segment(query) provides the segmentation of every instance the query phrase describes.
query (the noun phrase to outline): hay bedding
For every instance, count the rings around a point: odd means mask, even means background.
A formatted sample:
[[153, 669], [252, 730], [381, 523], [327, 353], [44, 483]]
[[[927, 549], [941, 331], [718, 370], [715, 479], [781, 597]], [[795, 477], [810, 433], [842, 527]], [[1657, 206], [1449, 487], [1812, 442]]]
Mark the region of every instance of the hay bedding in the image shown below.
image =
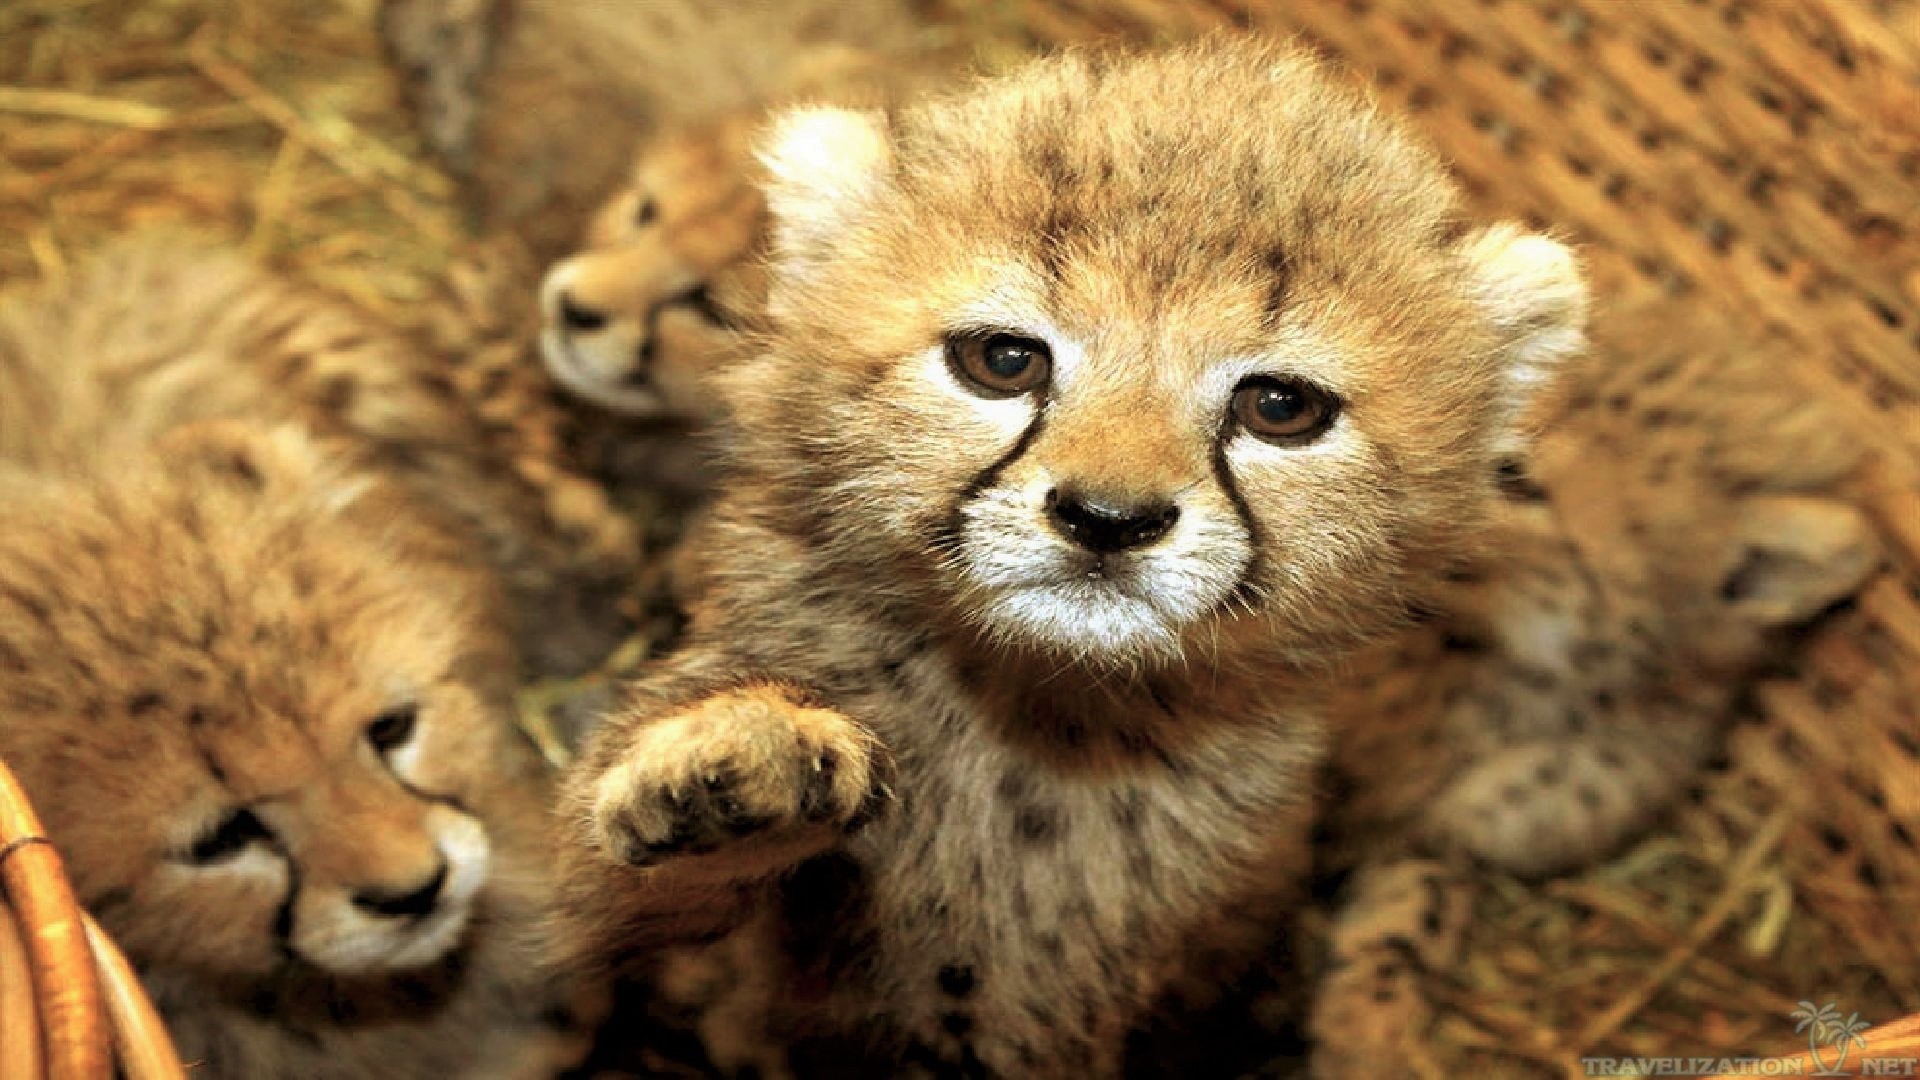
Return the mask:
[[[1803, 999], [1882, 1023], [1920, 1008], [1920, 234], [1920, 6], [1910, 2], [1680, 3], [1360, 0], [1257, 4], [1224, 0], [944, 0], [943, 11], [975, 36], [985, 66], [1000, 66], [1035, 46], [1109, 36], [1158, 40], [1239, 24], [1297, 35], [1364, 72], [1453, 158], [1479, 209], [1553, 224], [1584, 244], [1601, 291], [1650, 286], [1730, 308], [1791, 345], [1781, 389], [1833, 401], [1878, 454], [1851, 492], [1886, 530], [1887, 570], [1806, 640], [1794, 666], [1759, 686], [1719, 765], [1659, 832], [1589, 872], [1541, 885], [1478, 873], [1466, 961], [1427, 977], [1436, 1017], [1409, 1075], [1580, 1076], [1580, 1055], [1741, 1054], [1794, 1048], [1791, 1013]], [[511, 237], [477, 237], [450, 182], [423, 153], [374, 34], [374, 1], [12, 0], [0, 6], [0, 282], [63, 276], [72, 259], [111, 234], [160, 222], [208, 227], [462, 359], [465, 378], [495, 380], [496, 427], [537, 471], [563, 454], [567, 432], [521, 353], [533, 263]]]

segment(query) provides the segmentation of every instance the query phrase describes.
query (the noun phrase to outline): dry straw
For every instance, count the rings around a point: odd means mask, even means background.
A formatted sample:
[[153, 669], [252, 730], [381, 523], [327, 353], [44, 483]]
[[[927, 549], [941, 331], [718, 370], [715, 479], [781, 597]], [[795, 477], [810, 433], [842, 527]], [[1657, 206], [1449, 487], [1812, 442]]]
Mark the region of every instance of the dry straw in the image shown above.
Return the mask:
[[[1481, 874], [1467, 961], [1431, 981], [1438, 1014], [1413, 1071], [1428, 1075], [1581, 1075], [1581, 1055], [1736, 1054], [1795, 1049], [1790, 1011], [1807, 998], [1884, 1022], [1920, 1008], [1920, 246], [1920, 5], [1904, 0], [947, 0], [933, 5], [981, 36], [990, 65], [1045, 45], [1104, 37], [1162, 41], [1235, 26], [1297, 36], [1351, 67], [1418, 123], [1453, 161], [1479, 210], [1548, 224], [1581, 244], [1603, 292], [1650, 286], [1728, 309], [1786, 344], [1781, 390], [1829, 400], [1878, 455], [1850, 492], [1882, 525], [1891, 556], [1885, 572], [1806, 643], [1796, 667], [1761, 687], [1720, 768], [1657, 835], [1587, 874], [1545, 886]], [[429, 303], [449, 278], [470, 272], [453, 187], [422, 155], [373, 32], [373, 1], [9, 0], [0, 9], [0, 280], [62, 277], [73, 257], [112, 233], [155, 222], [199, 224], [237, 237], [272, 262], [404, 326], [433, 330], [446, 311]], [[13, 970], [0, 926], [0, 981]]]

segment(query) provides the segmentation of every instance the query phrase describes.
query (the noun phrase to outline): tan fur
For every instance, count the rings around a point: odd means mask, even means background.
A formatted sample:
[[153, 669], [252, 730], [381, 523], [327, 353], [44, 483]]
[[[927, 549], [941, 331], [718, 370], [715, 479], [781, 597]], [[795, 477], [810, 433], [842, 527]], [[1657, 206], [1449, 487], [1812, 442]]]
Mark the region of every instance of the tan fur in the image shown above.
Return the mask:
[[487, 226], [512, 229], [550, 257], [578, 241], [580, 224], [627, 176], [637, 138], [738, 110], [762, 106], [818, 78], [824, 58], [849, 48], [895, 57], [918, 57], [939, 46], [938, 39], [914, 18], [908, 0], [567, 0], [383, 0], [382, 35], [401, 66], [429, 142], [472, 186]]
[[[470, 1073], [540, 1076], [577, 1050], [544, 1015], [568, 1000], [537, 973], [536, 925], [549, 892], [546, 776], [510, 719], [515, 658], [498, 581], [460, 503], [452, 509], [375, 470], [401, 448], [418, 448], [403, 464], [426, 469], [450, 430], [410, 428], [443, 416], [437, 396], [406, 382], [406, 368], [370, 344], [377, 331], [221, 255], [124, 246], [66, 288], [20, 291], [0, 308], [0, 744], [65, 856], [80, 897], [130, 954], [199, 1076], [406, 1077]], [[295, 391], [305, 379], [358, 390], [313, 401]], [[411, 730], [379, 721], [412, 712]], [[403, 733], [376, 747], [375, 729]]]
[[752, 177], [749, 146], [763, 113], [755, 110], [651, 138], [637, 161], [628, 186], [592, 217], [582, 248], [550, 268], [540, 287], [541, 349], [548, 371], [569, 393], [625, 415], [646, 417], [667, 414], [711, 420], [716, 410], [710, 377], [747, 352], [742, 332], [763, 322], [765, 203]]
[[[1564, 248], [1508, 230], [1463, 230], [1439, 164], [1371, 107], [1280, 47], [1219, 42], [1151, 57], [1066, 56], [890, 118], [827, 108], [790, 112], [765, 150], [773, 228], [772, 328], [762, 351], [727, 374], [725, 394], [738, 424], [729, 483], [702, 535], [707, 581], [683, 650], [635, 687], [633, 704], [598, 732], [568, 784], [574, 823], [565, 900], [577, 956], [644, 961], [666, 946], [756, 932], [785, 966], [768, 1025], [795, 1043], [799, 1072], [854, 1062], [914, 1074], [1111, 1075], [1148, 1050], [1127, 1035], [1206, 1008], [1271, 935], [1298, 872], [1297, 822], [1324, 739], [1319, 714], [1339, 675], [1330, 662], [1395, 625], [1469, 546], [1490, 495], [1494, 453], [1526, 392], [1579, 337], [1584, 293]], [[802, 817], [713, 813], [739, 790], [773, 808], [807, 804], [806, 755], [683, 797], [704, 762], [748, 759], [742, 746], [800, 746], [823, 708], [849, 748], [871, 744], [891, 765], [867, 785], [881, 812], [824, 852]], [[1316, 443], [1292, 448], [1263, 443], [1225, 419], [1237, 386], [1254, 374], [1304, 377], [1339, 395], [1339, 419]], [[1173, 500], [1178, 525], [1145, 547], [1092, 561], [1048, 527], [1045, 493], [1067, 488], [1107, 502]], [[948, 368], [942, 339], [975, 331], [1021, 334], [1051, 348], [1055, 374], [1033, 395], [983, 399]], [[756, 684], [802, 697], [774, 712], [756, 690], [748, 736], [703, 719]], [[1260, 1048], [1186, 1039], [1202, 1057]], [[708, 850], [729, 823], [744, 835]], [[801, 862], [774, 874], [770, 852]]]
[[[533, 926], [544, 894], [542, 777], [509, 724], [498, 675], [511, 653], [487, 616], [486, 580], [425, 556], [445, 541], [411, 536], [374, 480], [333, 471], [300, 435], [215, 424], [184, 428], [156, 454], [103, 452], [85, 475], [8, 476], [0, 555], [0, 751], [18, 773], [66, 859], [80, 897], [135, 960], [198, 1076], [425, 1077], [560, 1040], [540, 1019], [540, 1001], [559, 1002], [531, 972]], [[450, 898], [414, 934], [437, 939], [408, 954], [413, 939], [355, 909], [353, 894], [406, 894], [432, 878], [443, 856], [453, 861], [447, 889], [480, 887], [469, 912]], [[191, 866], [184, 853], [239, 805], [251, 807], [272, 835], [218, 865]], [[399, 701], [417, 704], [421, 717], [403, 768], [365, 743], [365, 726]], [[385, 955], [418, 955], [413, 964], [386, 971]]]
[[834, 10], [807, 17], [810, 1], [791, 5], [785, 22], [760, 26], [749, 47], [731, 37], [739, 28], [703, 25], [685, 44], [695, 52], [711, 53], [746, 47], [770, 58], [746, 95], [724, 108], [698, 109], [699, 92], [675, 91], [681, 115], [642, 138], [623, 187], [596, 212], [578, 249], [554, 265], [541, 285], [542, 350], [549, 369], [561, 385], [580, 397], [630, 417], [669, 414], [711, 419], [717, 405], [706, 379], [749, 348], [739, 331], [757, 328], [765, 306], [766, 208], [752, 142], [777, 106], [801, 101], [866, 107], [897, 106], [951, 73], [952, 59], [927, 44], [900, 4], [826, 5]]
[[[1595, 857], [1659, 811], [1712, 743], [1710, 733], [1752, 671], [1772, 654], [1773, 632], [1807, 620], [1849, 594], [1878, 563], [1869, 523], [1846, 503], [1823, 495], [1858, 459], [1859, 447], [1825, 411], [1779, 378], [1782, 361], [1703, 311], [1667, 303], [1628, 309], [1600, 321], [1595, 355], [1568, 374], [1564, 391], [1538, 419], [1544, 431], [1498, 520], [1502, 553], [1457, 580], [1432, 625], [1376, 659], [1396, 673], [1356, 679], [1342, 715], [1352, 717], [1337, 760], [1366, 797], [1342, 807], [1350, 822], [1420, 821], [1427, 831], [1519, 873], [1554, 872]], [[1557, 762], [1561, 780], [1538, 789], [1518, 762]], [[1492, 810], [1509, 782], [1524, 784], [1529, 798]], [[1425, 742], [1416, 769], [1401, 752], [1417, 731]], [[1617, 765], [1585, 760], [1602, 747]], [[1588, 782], [1599, 783], [1598, 798], [1576, 794]], [[1456, 774], [1448, 765], [1464, 758], [1475, 762]], [[1384, 714], [1397, 716], [1397, 728], [1374, 722]], [[1445, 700], [1446, 720], [1427, 707]]]
[[0, 458], [42, 467], [110, 445], [142, 444], [185, 422], [230, 418], [297, 424], [352, 461], [393, 476], [414, 495], [420, 511], [443, 518], [448, 530], [475, 536], [510, 591], [516, 640], [534, 671], [578, 671], [598, 663], [622, 633], [610, 601], [635, 571], [637, 552], [630, 528], [581, 538], [556, 523], [548, 491], [534, 485], [491, 447], [484, 427], [437, 358], [342, 304], [261, 272], [234, 253], [193, 237], [158, 234], [125, 239], [91, 257], [68, 288], [15, 295], [0, 319]]
[[1698, 304], [1635, 304], [1599, 320], [1595, 353], [1565, 378], [1565, 390], [1539, 418], [1544, 432], [1496, 525], [1500, 554], [1455, 583], [1433, 622], [1366, 660], [1336, 704], [1335, 792], [1325, 826], [1333, 842], [1322, 854], [1332, 868], [1361, 867], [1334, 926], [1332, 969], [1316, 996], [1317, 1076], [1374, 1076], [1400, 1067], [1428, 1014], [1418, 975], [1457, 962], [1464, 920], [1464, 884], [1447, 866], [1422, 860], [1392, 861], [1411, 850], [1474, 858], [1524, 876], [1560, 872], [1599, 858], [1658, 820], [1693, 779], [1756, 671], [1778, 654], [1782, 634], [1853, 593], [1879, 562], [1871, 527], [1856, 508], [1826, 494], [1858, 458], [1859, 448], [1833, 416], [1781, 375], [1790, 365], [1777, 346], [1756, 344]]

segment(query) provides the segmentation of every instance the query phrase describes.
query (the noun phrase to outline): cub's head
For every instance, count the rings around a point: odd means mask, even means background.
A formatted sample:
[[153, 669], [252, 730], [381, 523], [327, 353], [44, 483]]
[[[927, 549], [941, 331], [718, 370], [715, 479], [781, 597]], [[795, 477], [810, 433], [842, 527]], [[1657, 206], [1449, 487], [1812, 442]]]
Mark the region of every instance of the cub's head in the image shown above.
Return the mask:
[[763, 306], [764, 274], [759, 257], [765, 231], [765, 200], [753, 181], [751, 134], [761, 115], [757, 111], [729, 114], [703, 124], [673, 129], [649, 139], [638, 155], [629, 183], [592, 218], [582, 250], [552, 266], [540, 288], [541, 352], [551, 376], [570, 392], [617, 413], [642, 417], [665, 415], [700, 416], [711, 411], [711, 396], [701, 381], [742, 350], [735, 331]]
[[1467, 227], [1440, 163], [1361, 96], [1336, 86], [1305, 56], [1275, 45], [1220, 42], [1139, 58], [1068, 55], [895, 116], [814, 107], [785, 114], [764, 145], [774, 229], [771, 350], [728, 376], [726, 393], [739, 418], [742, 461], [800, 500], [790, 512], [865, 559], [884, 551], [902, 571], [883, 580], [915, 586], [990, 640], [1114, 663], [1156, 662], [1255, 639], [1306, 657], [1376, 629], [1399, 613], [1406, 592], [1462, 541], [1491, 489], [1493, 455], [1513, 436], [1514, 415], [1534, 384], [1581, 342], [1586, 294], [1572, 256], [1559, 243], [1506, 226]]
[[508, 802], [537, 806], [537, 775], [525, 771], [493, 679], [511, 668], [470, 579], [443, 559], [439, 540], [410, 533], [403, 508], [373, 482], [338, 474], [294, 432], [258, 434], [219, 424], [185, 428], [143, 456], [113, 457], [96, 478], [9, 478], [0, 537], [0, 753], [17, 772], [66, 859], [80, 896], [141, 967], [227, 986], [287, 985], [314, 974], [373, 985], [391, 972], [423, 973], [457, 963], [489, 906], [501, 853], [498, 829]]

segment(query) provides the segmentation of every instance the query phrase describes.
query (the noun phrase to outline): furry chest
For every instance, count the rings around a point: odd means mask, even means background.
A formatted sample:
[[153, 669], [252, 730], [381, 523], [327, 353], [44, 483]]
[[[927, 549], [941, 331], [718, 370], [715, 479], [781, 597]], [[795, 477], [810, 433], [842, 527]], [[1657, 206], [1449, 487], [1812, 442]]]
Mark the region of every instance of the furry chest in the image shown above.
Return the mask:
[[896, 737], [898, 802], [887, 816], [839, 852], [802, 867], [786, 888], [785, 933], [796, 965], [803, 1011], [843, 1030], [868, 1030], [879, 1020], [892, 1055], [961, 1068], [969, 1061], [1001, 1076], [1068, 1068], [1112, 1072], [1125, 1037], [1184, 967], [1197, 933], [1261, 921], [1262, 900], [1282, 891], [1287, 878], [1276, 866], [1276, 851], [1287, 847], [1286, 809], [1298, 802], [1294, 754], [1222, 748], [1186, 762], [1091, 776], [1060, 773], [983, 737], [939, 737], [918, 741]]

